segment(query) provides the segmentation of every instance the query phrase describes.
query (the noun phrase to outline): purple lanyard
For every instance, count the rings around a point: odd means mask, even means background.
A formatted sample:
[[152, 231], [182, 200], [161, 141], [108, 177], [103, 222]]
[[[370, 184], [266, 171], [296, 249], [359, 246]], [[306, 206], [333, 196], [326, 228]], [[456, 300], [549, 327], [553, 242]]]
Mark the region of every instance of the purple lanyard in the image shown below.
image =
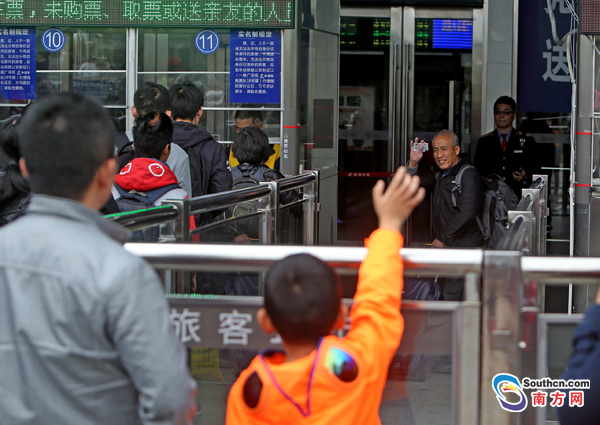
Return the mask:
[[309, 378], [307, 389], [307, 406], [306, 413], [304, 410], [298, 403], [293, 400], [291, 396], [284, 391], [278, 383], [275, 377], [269, 367], [262, 354], [261, 353], [260, 358], [272, 381], [277, 389], [283, 396], [285, 398], [296, 407], [297, 410], [301, 413], [303, 417], [308, 417], [311, 413], [311, 391], [313, 378], [318, 361], [319, 357], [320, 349], [322, 338], [321, 338], [318, 343]]

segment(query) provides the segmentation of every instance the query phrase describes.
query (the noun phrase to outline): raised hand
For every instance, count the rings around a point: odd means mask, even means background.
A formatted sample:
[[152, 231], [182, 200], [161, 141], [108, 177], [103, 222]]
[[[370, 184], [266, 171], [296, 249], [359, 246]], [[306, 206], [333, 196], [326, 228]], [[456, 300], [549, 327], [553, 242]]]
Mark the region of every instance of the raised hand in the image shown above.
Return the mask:
[[411, 176], [407, 171], [405, 167], [400, 167], [392, 179], [386, 191], [385, 187], [385, 183], [381, 180], [377, 182], [373, 189], [373, 200], [375, 211], [379, 220], [379, 228], [385, 228], [399, 230], [406, 219], [417, 205], [422, 201], [425, 195], [425, 189], [420, 187], [420, 180], [418, 176]]
[[421, 149], [419, 149], [415, 151], [413, 148], [414, 144], [418, 143], [420, 139], [416, 138], [415, 139], [415, 140], [410, 142], [410, 158], [408, 166], [411, 168], [416, 168], [423, 157], [423, 153]]

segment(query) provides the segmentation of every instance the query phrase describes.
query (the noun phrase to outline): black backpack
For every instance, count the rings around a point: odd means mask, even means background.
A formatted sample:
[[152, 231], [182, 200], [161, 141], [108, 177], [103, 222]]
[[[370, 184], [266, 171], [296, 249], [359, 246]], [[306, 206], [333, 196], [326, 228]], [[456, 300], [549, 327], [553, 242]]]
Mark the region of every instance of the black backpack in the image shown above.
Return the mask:
[[[122, 212], [128, 212], [150, 208], [156, 206], [155, 202], [162, 196], [173, 189], [180, 188], [179, 184], [172, 184], [144, 192], [130, 191], [126, 191], [117, 184], [115, 184], [120, 196], [116, 201], [119, 207]], [[160, 234], [158, 226], [148, 228], [132, 232], [131, 241], [138, 242], [157, 242]]]
[[[518, 203], [518, 198], [510, 186], [499, 176], [494, 174], [483, 178], [484, 186], [484, 202], [481, 217], [476, 217], [476, 219], [484, 238], [484, 248], [490, 249], [494, 249], [507, 231], [508, 229], [508, 211], [515, 209]], [[455, 185], [452, 190], [452, 206], [457, 207], [455, 192], [462, 193], [462, 189], [461, 182], [463, 173], [468, 169], [474, 168], [474, 165], [465, 165], [459, 171], [455, 179]]]
[[210, 140], [206, 140], [185, 150], [189, 157], [190, 170], [192, 186], [192, 197], [205, 196], [208, 192], [208, 180], [205, 176], [205, 171], [207, 167], [207, 162], [202, 151], [202, 147]]
[[[261, 183], [265, 172], [269, 168], [263, 167], [259, 167], [253, 175], [248, 171], [241, 172], [237, 166], [231, 169], [233, 180], [232, 190], [242, 189], [243, 188], [257, 186]], [[219, 221], [237, 217], [253, 213], [258, 211], [258, 202], [256, 201], [244, 202], [228, 207], [217, 219]], [[257, 216], [249, 219], [236, 221], [230, 224], [231, 228], [238, 234], [246, 234], [252, 239], [257, 239], [259, 236], [259, 220]]]

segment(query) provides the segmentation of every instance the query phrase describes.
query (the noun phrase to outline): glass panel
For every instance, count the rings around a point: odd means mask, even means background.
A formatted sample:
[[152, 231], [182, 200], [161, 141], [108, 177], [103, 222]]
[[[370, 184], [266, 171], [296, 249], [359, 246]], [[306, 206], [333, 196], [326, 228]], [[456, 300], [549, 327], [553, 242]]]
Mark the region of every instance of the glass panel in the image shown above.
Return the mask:
[[[183, 73], [177, 73], [163, 74], [153, 73], [151, 74], [139, 74], [138, 79], [138, 84], [148, 81], [155, 82], [169, 88], [174, 84], [190, 81], [197, 85], [205, 95], [205, 101], [204, 112], [199, 123], [199, 127], [207, 129], [218, 142], [231, 142], [235, 134], [235, 110], [210, 110], [211, 107], [230, 107], [225, 102], [229, 95], [229, 74]], [[261, 112], [263, 119], [263, 130], [269, 137], [271, 143], [279, 143], [281, 115], [281, 111], [266, 111], [256, 108]], [[258, 105], [240, 105], [245, 108], [251, 108]]]
[[[451, 348], [453, 316], [451, 312], [438, 312], [406, 311], [405, 320], [411, 323], [420, 322], [423, 326], [413, 328], [418, 331], [408, 339], [405, 335], [401, 346], [391, 363], [379, 411], [382, 425], [389, 425], [401, 423], [411, 425], [447, 424], [452, 412], [454, 373], [431, 373], [432, 368], [438, 370], [435, 365], [452, 364]], [[194, 420], [195, 424], [205, 423], [216, 424], [224, 423], [228, 395], [231, 387], [239, 375], [251, 362], [259, 350], [245, 350], [198, 348], [193, 348], [188, 350], [190, 355], [190, 370], [198, 386], [197, 400], [201, 404], [202, 414]], [[428, 344], [417, 342], [423, 340], [427, 340]]]
[[[571, 355], [572, 347], [570, 343], [577, 324], [548, 324], [547, 333], [547, 365], [546, 377], [553, 379], [558, 379], [563, 372]], [[556, 409], [548, 406], [546, 408], [546, 421], [558, 421]]]
[[[107, 112], [112, 119], [116, 131], [125, 131], [125, 116], [128, 109], [122, 108], [107, 108]], [[19, 106], [18, 107], [0, 106], [0, 121], [7, 119], [14, 115], [21, 115], [23, 108]]]
[[95, 98], [104, 105], [116, 105], [125, 107], [126, 103], [126, 76], [125, 72], [112, 73], [92, 72], [37, 72], [37, 93], [38, 99], [55, 93], [72, 92], [83, 93]]
[[[569, 192], [570, 181], [571, 149], [570, 137], [571, 125], [571, 114], [524, 111], [520, 111], [517, 118], [517, 128], [524, 133], [530, 134], [536, 140], [536, 148], [541, 174], [548, 174], [548, 192], [550, 212], [548, 219], [548, 233], [547, 254], [558, 256], [569, 256], [570, 223]], [[560, 289], [555, 286], [547, 286], [546, 297]], [[594, 156], [598, 153], [597, 135], [594, 135]], [[593, 178], [599, 177], [597, 167]], [[600, 132], [596, 123], [596, 129], [594, 133]]]
[[307, 132], [303, 134], [302, 141], [304, 145], [304, 163], [306, 169], [317, 170], [335, 166], [337, 162], [337, 145], [334, 139], [336, 134], [335, 123], [335, 109], [338, 102], [338, 52], [339, 38], [335, 35], [312, 30], [304, 30], [304, 33], [308, 32], [309, 45], [304, 47], [302, 55], [308, 58], [306, 66], [308, 66], [307, 95], [306, 103], [303, 102], [303, 109], [307, 108]]
[[[193, 28], [164, 29], [150, 28], [140, 28], [138, 37], [139, 49], [139, 81], [153, 81], [168, 87], [174, 84], [189, 81], [194, 82], [205, 93], [205, 107], [248, 107], [248, 105], [229, 102], [230, 40], [230, 30], [215, 30], [220, 38], [219, 48], [213, 53], [208, 55], [200, 53], [196, 47], [195, 40], [198, 30]], [[281, 105], [277, 104], [261, 104], [260, 106], [277, 108]]]
[[[450, 129], [458, 135], [462, 154], [469, 155], [471, 148], [471, 92], [472, 70], [472, 20], [423, 19], [418, 18], [415, 23], [414, 92], [414, 132], [411, 139], [417, 138], [431, 143], [436, 133], [444, 129]], [[431, 226], [431, 204], [430, 195], [411, 213], [409, 245], [413, 247], [425, 246], [434, 240]], [[438, 169], [430, 146], [419, 166], [435, 173]], [[451, 38], [445, 37], [444, 26], [448, 26], [449, 32], [457, 37]], [[449, 109], [454, 104], [453, 111]]]
[[66, 35], [65, 46], [58, 52], [52, 53], [47, 51], [42, 45], [41, 38], [47, 27], [38, 27], [36, 31], [37, 39], [37, 70], [88, 70], [92, 71], [99, 70], [126, 70], [126, 28], [73, 27], [66, 27], [60, 28]]
[[348, 17], [342, 16], [341, 20], [340, 39], [340, 55], [338, 157], [339, 178], [338, 183], [338, 240], [361, 242], [377, 227], [377, 220], [371, 203], [371, 189], [380, 176], [368, 176], [368, 173], [388, 172], [388, 105], [390, 80], [389, 75], [389, 66], [390, 18], [376, 18]]

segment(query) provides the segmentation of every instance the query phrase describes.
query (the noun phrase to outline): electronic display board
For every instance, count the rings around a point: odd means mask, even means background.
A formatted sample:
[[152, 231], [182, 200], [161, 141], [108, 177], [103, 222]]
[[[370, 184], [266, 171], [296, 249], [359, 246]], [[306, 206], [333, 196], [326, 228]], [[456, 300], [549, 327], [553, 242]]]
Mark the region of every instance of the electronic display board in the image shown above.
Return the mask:
[[417, 18], [415, 24], [415, 46], [416, 50], [461, 49], [472, 50], [473, 38], [473, 20], [438, 19], [424, 18]]
[[81, 26], [85, 25], [139, 27], [151, 26], [166, 27], [187, 27], [262, 28], [293, 28], [293, 9], [294, 0], [11, 0], [0, 0], [0, 22], [5, 26]]
[[385, 51], [389, 50], [390, 42], [390, 18], [374, 18], [350, 17], [342, 16], [340, 27], [340, 48], [343, 50], [355, 50], [376, 51], [380, 50]]
[[356, 3], [360, 3], [365, 6], [374, 5], [398, 6], [402, 5], [413, 6], [453, 6], [462, 7], [466, 6], [483, 7], [484, 0], [341, 0], [341, 5], [356, 5]]

